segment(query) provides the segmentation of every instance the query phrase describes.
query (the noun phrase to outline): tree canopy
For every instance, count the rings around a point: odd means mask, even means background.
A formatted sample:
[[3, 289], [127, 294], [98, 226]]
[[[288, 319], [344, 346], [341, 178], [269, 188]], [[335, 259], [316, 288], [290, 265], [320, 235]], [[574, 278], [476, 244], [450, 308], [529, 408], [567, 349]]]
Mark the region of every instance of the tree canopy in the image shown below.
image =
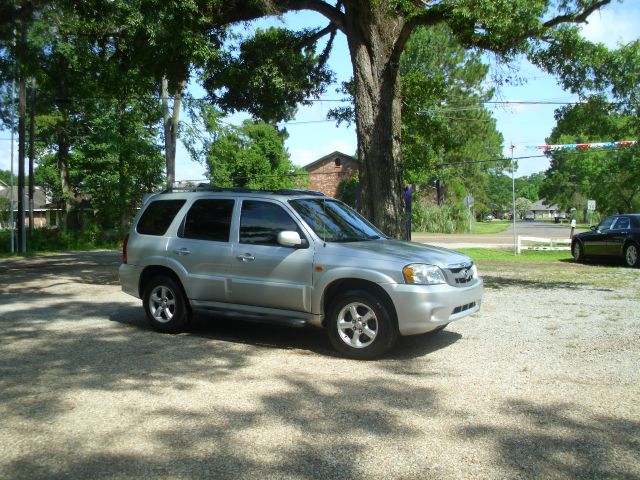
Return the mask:
[[[432, 150], [431, 163], [442, 156], [444, 146], [452, 159], [494, 155], [499, 139], [487, 113], [476, 109], [474, 122], [454, 123], [443, 114], [454, 103], [432, 103], [437, 96], [454, 97], [464, 91], [473, 106], [485, 94], [477, 82], [485, 69], [478, 61], [479, 52], [492, 52], [502, 63], [524, 54], [577, 90], [581, 82], [637, 104], [637, 45], [611, 52], [585, 42], [570, 25], [581, 23], [612, 0], [488, 0], [421, 2], [402, 0], [253, 0], [228, 2], [221, 0], [95, 0], [71, 1], [7, 0], [0, 5], [0, 82], [5, 93], [10, 79], [18, 78], [23, 93], [25, 80], [35, 78], [38, 91], [37, 134], [41, 153], [57, 171], [66, 211], [72, 210], [89, 183], [90, 169], [84, 158], [96, 159], [97, 148], [84, 139], [108, 138], [115, 142], [109, 151], [115, 161], [102, 164], [111, 176], [117, 167], [120, 225], [124, 225], [140, 193], [128, 180], [145, 178], [145, 189], [162, 173], [156, 157], [164, 142], [167, 180], [171, 179], [180, 104], [185, 83], [195, 72], [207, 90], [210, 101], [228, 111], [247, 110], [256, 118], [272, 122], [290, 118], [297, 105], [323, 93], [332, 77], [325, 64], [336, 34], [345, 35], [353, 70], [354, 120], [357, 128], [363, 213], [392, 236], [405, 236], [405, 215], [402, 198], [406, 170], [410, 179], [419, 150], [426, 145]], [[427, 81], [407, 72], [407, 90], [429, 95], [431, 104], [418, 101], [405, 107], [409, 129], [402, 127], [403, 92], [401, 69], [403, 51], [414, 52], [410, 42], [415, 34], [416, 43], [441, 47], [457, 59]], [[227, 34], [227, 26], [300, 9], [315, 11], [327, 19], [326, 27], [296, 31], [268, 28], [240, 41]], [[471, 142], [455, 143], [462, 138], [471, 138], [484, 125], [488, 145]], [[475, 181], [476, 167], [461, 168], [464, 188]], [[244, 125], [228, 135], [244, 139], [254, 125]], [[429, 53], [427, 48], [415, 46], [415, 57]], [[24, 114], [19, 135], [24, 146]], [[419, 123], [427, 111], [427, 127]], [[169, 95], [173, 97], [173, 113], [169, 107]], [[418, 129], [425, 138], [411, 136]], [[407, 138], [403, 158], [403, 133]], [[83, 170], [76, 179], [71, 172]]]
[[[541, 190], [547, 198], [568, 208], [576, 208], [583, 211], [586, 207], [585, 199], [594, 199], [600, 211], [604, 213], [621, 213], [635, 211], [640, 207], [640, 148], [636, 145], [615, 149], [594, 149], [551, 152], [551, 164]], [[618, 104], [610, 102], [603, 96], [590, 96], [587, 102], [561, 108], [556, 113], [557, 123], [548, 141], [556, 144], [600, 142], [635, 139], [638, 134], [636, 116], [621, 112]]]

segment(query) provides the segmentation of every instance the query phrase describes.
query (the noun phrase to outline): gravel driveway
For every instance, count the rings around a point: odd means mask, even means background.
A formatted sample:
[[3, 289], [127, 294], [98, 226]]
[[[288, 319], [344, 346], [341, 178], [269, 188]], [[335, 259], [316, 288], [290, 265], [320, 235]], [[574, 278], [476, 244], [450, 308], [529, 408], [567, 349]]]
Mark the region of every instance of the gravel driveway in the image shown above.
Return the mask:
[[432, 478], [640, 478], [640, 288], [640, 270], [565, 264], [570, 277], [598, 270], [608, 281], [601, 285], [568, 282], [543, 271], [494, 265], [485, 270], [487, 288], [481, 313], [454, 323], [439, 334], [405, 338], [385, 359], [368, 363], [335, 358], [321, 330], [272, 327], [206, 317], [197, 318], [189, 333], [172, 336], [149, 331], [139, 301], [121, 293], [117, 280], [118, 252], [96, 252], [0, 261], [0, 478], [292, 478], [421, 479]]

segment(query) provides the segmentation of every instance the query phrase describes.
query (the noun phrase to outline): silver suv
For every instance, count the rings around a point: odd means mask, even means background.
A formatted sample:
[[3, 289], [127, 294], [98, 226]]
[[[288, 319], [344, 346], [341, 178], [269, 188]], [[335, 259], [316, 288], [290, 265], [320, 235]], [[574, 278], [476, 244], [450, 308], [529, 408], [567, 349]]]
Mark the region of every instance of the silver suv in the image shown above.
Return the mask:
[[390, 239], [355, 211], [342, 202], [315, 192], [300, 190], [261, 191], [199, 187], [193, 191], [155, 194], [149, 198], [135, 219], [123, 247], [123, 263], [118, 271], [123, 291], [143, 300], [143, 306], [151, 326], [161, 332], [178, 332], [186, 327], [194, 310], [240, 315], [244, 318], [322, 327], [326, 329], [330, 342], [340, 353], [351, 358], [368, 359], [376, 357], [390, 349], [400, 335], [410, 335], [443, 329], [449, 322], [479, 311], [484, 286], [471, 259], [465, 255], [442, 248]]

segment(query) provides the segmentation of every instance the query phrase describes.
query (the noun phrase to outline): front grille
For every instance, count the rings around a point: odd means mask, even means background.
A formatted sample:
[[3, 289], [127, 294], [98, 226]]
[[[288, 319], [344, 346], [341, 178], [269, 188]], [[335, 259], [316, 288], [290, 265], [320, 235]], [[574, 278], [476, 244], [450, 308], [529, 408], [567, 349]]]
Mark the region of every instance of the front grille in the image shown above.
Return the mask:
[[458, 284], [462, 284], [470, 282], [473, 278], [474, 277], [471, 277], [467, 278], [455, 278], [455, 282]]
[[474, 279], [473, 270], [473, 263], [464, 263], [462, 264], [448, 265], [448, 271], [450, 279], [450, 284], [453, 281], [456, 286], [461, 286], [466, 284], [470, 282]]
[[476, 302], [471, 302], [471, 303], [463, 305], [457, 307], [453, 310], [453, 314], [461, 313], [462, 312], [473, 308], [476, 306]]

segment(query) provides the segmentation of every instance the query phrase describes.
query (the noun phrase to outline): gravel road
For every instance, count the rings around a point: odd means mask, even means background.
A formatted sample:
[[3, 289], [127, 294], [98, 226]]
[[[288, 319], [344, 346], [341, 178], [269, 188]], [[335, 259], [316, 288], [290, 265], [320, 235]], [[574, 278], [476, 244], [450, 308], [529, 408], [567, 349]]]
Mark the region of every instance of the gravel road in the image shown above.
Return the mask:
[[640, 271], [614, 266], [565, 265], [579, 275], [592, 269], [603, 269], [613, 283], [606, 286], [570, 283], [549, 278], [534, 280], [500, 265], [486, 272], [487, 288], [481, 313], [456, 322], [438, 334], [404, 338], [390, 355], [372, 363], [336, 358], [320, 330], [273, 327], [199, 316], [189, 333], [171, 336], [155, 333], [147, 327], [139, 301], [121, 293], [117, 279], [118, 252], [94, 252], [0, 261], [0, 478], [176, 478], [325, 479], [640, 478], [640, 313]]

